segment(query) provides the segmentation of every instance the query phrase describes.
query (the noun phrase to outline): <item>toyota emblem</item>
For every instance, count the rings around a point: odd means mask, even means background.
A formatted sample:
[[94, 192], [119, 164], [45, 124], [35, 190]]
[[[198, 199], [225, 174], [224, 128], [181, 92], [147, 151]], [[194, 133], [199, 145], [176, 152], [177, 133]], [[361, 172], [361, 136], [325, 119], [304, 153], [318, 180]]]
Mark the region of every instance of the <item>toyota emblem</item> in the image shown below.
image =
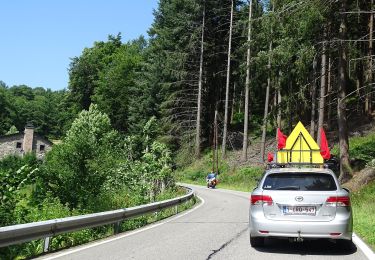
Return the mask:
[[299, 202], [303, 201], [303, 197], [302, 196], [299, 196], [295, 197], [295, 199], [298, 203]]

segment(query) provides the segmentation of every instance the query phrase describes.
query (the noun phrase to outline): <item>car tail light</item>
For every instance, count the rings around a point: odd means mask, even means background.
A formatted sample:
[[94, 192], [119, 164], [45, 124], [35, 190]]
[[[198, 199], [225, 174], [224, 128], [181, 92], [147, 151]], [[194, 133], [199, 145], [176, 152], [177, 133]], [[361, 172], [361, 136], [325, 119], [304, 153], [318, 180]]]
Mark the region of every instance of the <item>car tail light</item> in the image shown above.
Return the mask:
[[326, 200], [326, 204], [330, 206], [345, 207], [349, 207], [351, 205], [350, 200], [351, 199], [347, 196], [340, 196], [338, 197], [330, 197]]
[[251, 199], [251, 205], [261, 205], [265, 203], [268, 205], [272, 205], [273, 203], [273, 201], [271, 197], [266, 195], [251, 195], [250, 201]]
[[340, 233], [330, 233], [331, 236], [340, 236], [342, 234]]
[[270, 231], [260, 230], [258, 231], [263, 234], [268, 234], [269, 232]]

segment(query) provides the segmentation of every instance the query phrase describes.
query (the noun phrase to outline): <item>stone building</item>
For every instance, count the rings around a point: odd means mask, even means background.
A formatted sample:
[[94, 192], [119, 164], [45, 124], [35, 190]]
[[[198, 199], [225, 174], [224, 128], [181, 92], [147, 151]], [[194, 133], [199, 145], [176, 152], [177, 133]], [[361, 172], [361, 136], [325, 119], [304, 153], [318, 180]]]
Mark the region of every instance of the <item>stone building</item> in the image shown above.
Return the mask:
[[3, 136], [0, 136], [0, 160], [9, 155], [18, 155], [22, 156], [27, 153], [34, 152], [38, 158], [43, 158], [46, 152], [52, 149], [52, 143], [47, 139], [39, 135], [34, 132], [34, 128], [31, 124], [26, 125], [24, 133], [20, 133]]

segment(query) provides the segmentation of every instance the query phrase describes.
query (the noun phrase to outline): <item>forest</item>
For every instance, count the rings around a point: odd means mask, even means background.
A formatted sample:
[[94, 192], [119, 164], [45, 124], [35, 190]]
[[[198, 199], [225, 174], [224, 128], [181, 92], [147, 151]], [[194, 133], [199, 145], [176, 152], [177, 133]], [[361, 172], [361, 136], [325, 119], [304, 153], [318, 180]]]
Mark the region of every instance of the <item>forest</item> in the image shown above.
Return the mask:
[[[38, 132], [51, 138], [59, 139], [64, 135], [79, 112], [95, 103], [101, 111], [108, 115], [115, 130], [128, 134], [138, 134], [151, 116], [158, 120], [159, 139], [174, 151], [185, 151], [199, 157], [202, 151], [212, 145], [214, 114], [218, 110], [219, 134], [223, 157], [227, 149], [243, 148], [243, 160], [247, 161], [247, 145], [258, 138], [263, 145], [267, 137], [272, 136], [277, 127], [288, 133], [299, 120], [310, 128], [310, 133], [319, 140], [319, 128], [323, 127], [339, 140], [342, 178], [347, 179], [349, 175], [348, 134], [348, 121], [368, 122], [371, 118], [374, 100], [373, 31], [373, 1], [357, 0], [334, 1], [330, 0], [303, 1], [289, 0], [259, 1], [162, 0], [154, 13], [154, 21], [148, 32], [148, 38], [141, 37], [123, 44], [120, 34], [110, 35], [107, 42], [95, 42], [92, 47], [85, 48], [80, 57], [72, 57], [69, 69], [69, 85], [66, 90], [54, 91], [24, 86], [8, 86], [2, 81], [0, 88], [0, 99], [2, 103], [0, 133], [5, 134], [14, 125], [20, 132], [28, 120], [35, 124]], [[259, 159], [264, 162], [264, 147]]]
[[[25, 157], [26, 162], [8, 162], [3, 162], [1, 181], [5, 182], [9, 172], [19, 169], [21, 178], [13, 181], [14, 186], [33, 184], [27, 194], [35, 205], [57, 201], [69, 211], [88, 205], [83, 211], [97, 210], [96, 205], [102, 205], [94, 200], [98, 182], [104, 198], [118, 187], [126, 190], [136, 186], [140, 202], [157, 195], [166, 188], [173, 186], [172, 170], [187, 165], [207, 153], [214, 144], [214, 123], [216, 111], [218, 122], [218, 138], [221, 145], [221, 156], [225, 157], [228, 150], [242, 150], [241, 161], [248, 161], [249, 144], [260, 143], [259, 164], [265, 163], [266, 141], [275, 139], [277, 127], [288, 135], [299, 121], [303, 122], [315, 139], [320, 140], [320, 128], [324, 128], [330, 140], [335, 144], [340, 163], [340, 181], [344, 183], [350, 179], [353, 173], [349, 150], [349, 128], [372, 122], [375, 110], [373, 37], [374, 0], [312, 0], [160, 0], [147, 36], [123, 43], [121, 34], [109, 35], [107, 41], [98, 41], [83, 50], [80, 56], [71, 58], [68, 89], [54, 91], [26, 86], [10, 86], [0, 81], [0, 135], [22, 131], [27, 122], [32, 122], [38, 133], [54, 140], [62, 140], [62, 144], [55, 147], [43, 163]], [[4, 210], [16, 214], [3, 219], [31, 216], [21, 211], [28, 207], [16, 202], [17, 207]], [[2, 200], [0, 211], [11, 205]], [[68, 191], [73, 188], [79, 196], [70, 196]], [[13, 198], [19, 201], [25, 194]], [[151, 181], [145, 186], [146, 177]], [[82, 188], [89, 192], [82, 195]]]

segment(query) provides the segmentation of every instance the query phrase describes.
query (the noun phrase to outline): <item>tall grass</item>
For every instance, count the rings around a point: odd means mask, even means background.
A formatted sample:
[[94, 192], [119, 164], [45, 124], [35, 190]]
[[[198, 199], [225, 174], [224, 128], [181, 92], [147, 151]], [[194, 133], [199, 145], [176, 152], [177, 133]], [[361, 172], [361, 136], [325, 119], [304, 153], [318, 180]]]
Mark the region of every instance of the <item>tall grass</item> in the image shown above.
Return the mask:
[[[256, 186], [257, 182], [260, 178], [264, 170], [259, 167], [242, 167], [238, 168], [234, 167], [230, 167], [225, 161], [221, 160], [219, 163], [219, 173], [218, 177], [219, 181], [218, 187], [223, 188], [236, 190], [243, 191], [250, 191]], [[196, 161], [188, 167], [181, 169], [176, 172], [177, 179], [182, 182], [201, 185], [207, 185], [205, 180], [208, 173], [212, 171], [212, 154], [208, 153], [201, 159]]]
[[359, 191], [352, 194], [351, 198], [352, 200], [353, 213], [354, 217], [353, 221], [354, 227], [354, 231], [359, 234], [361, 238], [365, 240], [375, 251], [375, 193], [375, 182], [371, 183]]

